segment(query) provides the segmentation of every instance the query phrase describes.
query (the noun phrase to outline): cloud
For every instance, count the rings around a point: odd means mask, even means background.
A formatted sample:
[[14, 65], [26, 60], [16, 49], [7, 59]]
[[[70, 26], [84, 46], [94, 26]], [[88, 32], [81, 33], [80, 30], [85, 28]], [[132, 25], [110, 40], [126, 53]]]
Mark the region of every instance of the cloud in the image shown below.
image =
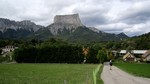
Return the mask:
[[124, 32], [130, 36], [134, 36], [139, 35], [150, 32], [150, 22], [146, 22], [148, 23], [144, 23], [132, 25], [129, 27], [123, 30]]
[[111, 24], [107, 24], [98, 26], [97, 28], [99, 28], [101, 30], [106, 31], [104, 32], [115, 33], [117, 34], [123, 32], [127, 34], [128, 33], [123, 30], [132, 26], [129, 25], [124, 23], [113, 23]]
[[105, 31], [106, 32], [113, 33], [117, 33], [117, 34], [121, 32], [123, 32], [128, 35], [130, 36], [134, 36], [139, 35], [150, 32], [150, 22], [146, 22], [148, 23], [133, 24], [135, 25], [131, 24], [121, 23], [116, 23], [104, 25], [99, 26], [98, 28], [101, 30]]
[[78, 13], [84, 25], [89, 26], [97, 27], [99, 29], [103, 31], [113, 33], [117, 33], [124, 32], [130, 36], [138, 35], [143, 34], [147, 32], [150, 32], [150, 13], [149, 9], [150, 5], [150, 1], [148, 0], [99, 0], [1, 0], [0, 5], [0, 17], [18, 21], [23, 20], [30, 20], [38, 24], [46, 26], [52, 23], [53, 23], [53, 19], [55, 15], [60, 15]]
[[144, 23], [150, 20], [150, 13], [149, 9], [150, 5], [150, 1], [146, 1], [144, 2], [138, 2], [134, 4], [129, 8], [122, 13], [119, 14], [121, 15], [119, 19], [120, 20], [123, 22], [130, 24], [135, 24]]
[[12, 3], [8, 2], [4, 1], [6, 0], [1, 0], [0, 5], [0, 17], [2, 17], [7, 18], [7, 17], [11, 18], [11, 17], [16, 15], [18, 13], [18, 9], [14, 7]]

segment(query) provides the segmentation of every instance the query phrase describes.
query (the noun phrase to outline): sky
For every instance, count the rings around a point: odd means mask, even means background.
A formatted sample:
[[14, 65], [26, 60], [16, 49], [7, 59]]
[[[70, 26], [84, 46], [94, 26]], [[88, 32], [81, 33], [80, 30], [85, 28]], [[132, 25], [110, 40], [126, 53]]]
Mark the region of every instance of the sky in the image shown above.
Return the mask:
[[78, 13], [83, 24], [87, 26], [88, 27], [94, 27], [100, 30], [110, 33], [115, 33], [117, 34], [123, 32], [129, 36], [135, 36], [143, 34], [150, 32], [150, 0], [0, 0], [0, 18], [6, 18], [12, 20], [18, 21], [25, 20], [30, 20], [35, 23], [39, 25], [47, 26], [53, 23], [54, 16], [57, 15], [61, 15], [74, 14]]

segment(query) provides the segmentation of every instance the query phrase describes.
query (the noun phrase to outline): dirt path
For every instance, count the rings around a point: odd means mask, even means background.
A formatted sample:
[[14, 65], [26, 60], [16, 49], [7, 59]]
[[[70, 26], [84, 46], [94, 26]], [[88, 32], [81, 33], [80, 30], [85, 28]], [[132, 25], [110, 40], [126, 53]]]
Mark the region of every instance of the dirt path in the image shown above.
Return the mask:
[[101, 77], [104, 82], [104, 84], [150, 84], [150, 79], [146, 78], [138, 77], [133, 76], [121, 70], [114, 66], [112, 66], [112, 70], [110, 70], [108, 63], [105, 63], [103, 69], [103, 73], [102, 71]]

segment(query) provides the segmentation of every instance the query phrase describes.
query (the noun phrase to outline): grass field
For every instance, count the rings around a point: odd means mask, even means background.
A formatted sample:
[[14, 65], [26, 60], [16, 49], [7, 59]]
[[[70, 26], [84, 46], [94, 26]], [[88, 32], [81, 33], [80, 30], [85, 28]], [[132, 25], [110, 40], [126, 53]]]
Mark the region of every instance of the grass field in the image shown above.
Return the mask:
[[116, 63], [115, 65], [119, 68], [120, 68], [125, 71], [129, 73], [133, 74], [137, 76], [147, 77], [150, 78], [150, 64], [146, 64], [132, 63]]
[[97, 64], [0, 64], [0, 84], [65, 84], [66, 81], [66, 84], [92, 84], [93, 82], [92, 74], [93, 70], [97, 67]]

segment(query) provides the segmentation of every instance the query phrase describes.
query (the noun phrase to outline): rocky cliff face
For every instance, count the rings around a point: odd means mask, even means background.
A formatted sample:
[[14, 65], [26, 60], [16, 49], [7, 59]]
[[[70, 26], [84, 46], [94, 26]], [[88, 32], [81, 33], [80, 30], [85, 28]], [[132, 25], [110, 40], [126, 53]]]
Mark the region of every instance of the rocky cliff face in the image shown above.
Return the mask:
[[56, 15], [54, 18], [54, 23], [59, 24], [59, 23], [62, 24], [70, 24], [78, 26], [83, 26], [81, 22], [78, 14], [75, 14], [71, 15]]
[[19, 21], [13, 21], [8, 19], [0, 18], [0, 38], [16, 39], [25, 38], [35, 32], [36, 32], [41, 28], [43, 28], [43, 26], [41, 26], [37, 25], [29, 20]]
[[71, 32], [75, 31], [74, 30], [80, 26], [84, 26], [81, 22], [81, 21], [78, 14], [74, 14], [70, 15], [56, 15], [54, 18], [54, 23], [48, 26], [49, 29], [53, 35], [58, 35], [58, 32], [61, 32], [65, 29], [69, 30]]
[[4, 30], [11, 28], [11, 29], [15, 29], [16, 23], [15, 25], [15, 21], [11, 21], [8, 19], [0, 18], [0, 31], [3, 32], [4, 32]]
[[44, 28], [42, 26], [38, 25], [37, 25], [29, 20], [22, 20], [24, 21], [17, 22], [18, 26], [21, 28], [29, 30], [35, 32], [39, 30], [40, 28]]
[[99, 33], [103, 33], [105, 32], [101, 31], [94, 27], [86, 27], [89, 29], [95, 32]]
[[35, 32], [41, 28], [43, 27], [38, 25], [37, 25], [29, 20], [17, 21], [18, 22], [14, 21], [8, 19], [0, 18], [0, 31], [3, 32], [7, 31], [7, 29], [14, 29], [12, 30], [22, 29], [31, 31]]

